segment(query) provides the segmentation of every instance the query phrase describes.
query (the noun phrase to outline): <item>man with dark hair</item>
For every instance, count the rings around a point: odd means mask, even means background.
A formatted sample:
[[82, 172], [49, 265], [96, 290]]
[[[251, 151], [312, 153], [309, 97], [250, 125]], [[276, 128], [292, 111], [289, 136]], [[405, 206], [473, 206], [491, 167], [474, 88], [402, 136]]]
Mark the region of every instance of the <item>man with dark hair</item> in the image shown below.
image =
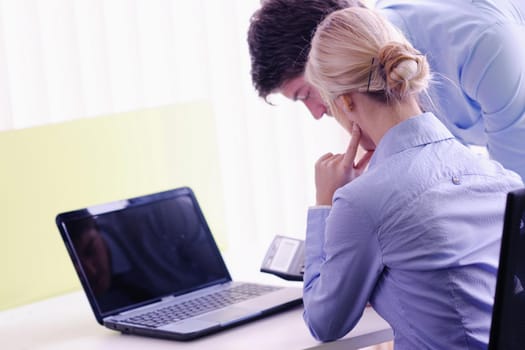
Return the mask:
[[[419, 51], [427, 56], [436, 82], [430, 89], [431, 102], [428, 109], [433, 111], [456, 137], [465, 144], [486, 146], [490, 156], [507, 168], [515, 171], [525, 180], [525, 46], [521, 45], [525, 37], [525, 2], [516, 0], [482, 0], [474, 2], [465, 0], [378, 0], [375, 7], [404, 33]], [[265, 0], [252, 17], [248, 34], [248, 41], [251, 58], [251, 72], [253, 84], [260, 96], [266, 100], [269, 94], [279, 93], [292, 100], [303, 102], [315, 119], [320, 119], [328, 111], [318, 92], [304, 80], [303, 75], [310, 48], [310, 41], [319, 23], [331, 12], [352, 6], [365, 6], [363, 2], [339, 0]], [[361, 143], [365, 149], [374, 149], [375, 145]]]
[[310, 48], [310, 41], [318, 24], [331, 12], [351, 6], [364, 6], [360, 1], [335, 0], [274, 0], [264, 2], [262, 7], [253, 14], [248, 36], [248, 40], [252, 63], [252, 81], [260, 96], [265, 98], [290, 79], [294, 78], [303, 74]]

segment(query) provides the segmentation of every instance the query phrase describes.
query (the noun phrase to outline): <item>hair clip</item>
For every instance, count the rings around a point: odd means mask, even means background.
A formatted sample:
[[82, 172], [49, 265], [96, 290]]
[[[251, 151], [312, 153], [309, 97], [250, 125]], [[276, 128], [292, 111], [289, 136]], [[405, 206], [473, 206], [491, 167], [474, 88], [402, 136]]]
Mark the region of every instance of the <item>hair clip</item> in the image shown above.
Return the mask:
[[369, 91], [370, 86], [372, 73], [372, 68], [375, 60], [374, 56], [371, 61], [369, 72], [368, 82], [367, 87], [367, 93], [371, 91]]

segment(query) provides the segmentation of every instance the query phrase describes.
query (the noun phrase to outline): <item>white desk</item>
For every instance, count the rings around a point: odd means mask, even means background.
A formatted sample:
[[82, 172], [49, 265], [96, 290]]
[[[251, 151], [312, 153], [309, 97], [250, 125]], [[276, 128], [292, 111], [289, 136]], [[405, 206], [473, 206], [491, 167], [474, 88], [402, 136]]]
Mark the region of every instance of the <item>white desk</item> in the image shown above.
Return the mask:
[[39, 302], [0, 312], [0, 348], [8, 350], [52, 350], [71, 349], [80, 350], [87, 349], [91, 350], [146, 349], [150, 350], [163, 349], [226, 349], [230, 350], [243, 349], [287, 349], [285, 350], [312, 348], [327, 349], [355, 349], [392, 340], [392, 332], [388, 324], [371, 308], [367, 308], [361, 320], [354, 330], [344, 338], [336, 342], [322, 344], [312, 338], [302, 318], [302, 306], [193, 341], [183, 342], [142, 337], [131, 335], [124, 335], [101, 326], [96, 321], [92, 313], [85, 295], [79, 291]]

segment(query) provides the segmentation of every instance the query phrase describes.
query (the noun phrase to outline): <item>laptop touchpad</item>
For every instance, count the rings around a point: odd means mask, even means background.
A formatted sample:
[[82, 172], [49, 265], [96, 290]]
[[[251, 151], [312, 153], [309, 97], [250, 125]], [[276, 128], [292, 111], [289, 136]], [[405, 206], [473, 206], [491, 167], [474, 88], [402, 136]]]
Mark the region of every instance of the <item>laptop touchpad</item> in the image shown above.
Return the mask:
[[215, 311], [206, 315], [199, 317], [200, 320], [213, 321], [217, 322], [223, 325], [236, 321], [240, 321], [249, 317], [255, 316], [254, 311], [250, 310], [239, 307], [229, 307], [224, 309]]
[[159, 328], [159, 329], [172, 331], [180, 333], [190, 333], [200, 331], [215, 325], [218, 323], [210, 321], [197, 319], [188, 319], [183, 321], [169, 324], [165, 326]]

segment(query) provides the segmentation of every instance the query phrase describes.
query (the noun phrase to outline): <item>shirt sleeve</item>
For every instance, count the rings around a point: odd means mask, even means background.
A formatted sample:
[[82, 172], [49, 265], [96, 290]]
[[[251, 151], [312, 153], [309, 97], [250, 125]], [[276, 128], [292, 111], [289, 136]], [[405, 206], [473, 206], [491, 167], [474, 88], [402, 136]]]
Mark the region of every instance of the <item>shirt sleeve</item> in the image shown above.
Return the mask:
[[525, 46], [520, 44], [517, 39], [525, 37], [525, 26], [517, 24], [495, 24], [482, 33], [461, 70], [461, 84], [468, 97], [480, 106], [485, 129], [488, 139], [487, 147], [491, 157], [499, 162], [505, 167], [519, 173], [521, 177], [525, 179], [525, 55]]
[[352, 203], [342, 198], [336, 196], [331, 209], [310, 209], [308, 213], [306, 238], [305, 243], [305, 266], [303, 300], [305, 309], [303, 316], [308, 327], [315, 338], [322, 341], [329, 341], [337, 339], [343, 336], [353, 328], [360, 318], [382, 270], [381, 256], [378, 242], [374, 227], [374, 221], [359, 207], [359, 203]]

